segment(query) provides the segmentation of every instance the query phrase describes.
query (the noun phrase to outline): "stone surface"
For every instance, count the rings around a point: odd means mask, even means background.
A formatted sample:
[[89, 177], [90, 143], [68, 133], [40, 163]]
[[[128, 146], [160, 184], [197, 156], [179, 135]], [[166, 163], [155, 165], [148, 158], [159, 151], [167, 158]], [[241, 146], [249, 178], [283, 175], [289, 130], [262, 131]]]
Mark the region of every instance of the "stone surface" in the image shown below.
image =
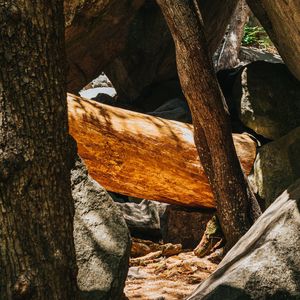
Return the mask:
[[147, 200], [143, 200], [139, 203], [130, 201], [121, 203], [119, 199], [117, 204], [122, 211], [131, 234], [134, 237], [156, 241], [163, 240], [164, 243], [181, 244], [184, 249], [193, 249], [200, 241], [205, 230], [207, 223], [213, 214], [213, 210], [203, 209], [192, 209], [185, 207], [173, 205]]
[[300, 197], [300, 179], [295, 184], [289, 187], [264, 213], [256, 222], [252, 227], [227, 254], [217, 269], [207, 280], [200, 284], [194, 293], [187, 299], [192, 300], [204, 299], [206, 300], [219, 299], [225, 300], [244, 299], [254, 300], [262, 299], [267, 300], [300, 299]]
[[110, 80], [103, 71], [98, 77], [91, 81], [88, 85], [83, 88], [86, 89], [95, 88], [100, 87], [113, 87], [113, 86]]
[[250, 175], [250, 180], [256, 192], [261, 198], [265, 200], [265, 205], [269, 206], [276, 197], [280, 195], [283, 191], [297, 179], [300, 178], [300, 127], [298, 127], [285, 136], [277, 140], [262, 146], [259, 150], [254, 165], [253, 174]]
[[77, 279], [82, 299], [113, 300], [120, 299], [123, 291], [128, 269], [128, 264], [130, 252], [130, 242], [129, 233], [125, 222], [121, 212], [107, 193], [100, 185], [89, 176], [86, 168], [79, 158], [76, 163], [72, 171], [71, 179], [72, 183], [72, 193], [75, 204], [74, 234], [78, 271], [78, 275]]
[[[69, 64], [68, 73], [68, 91], [76, 93], [103, 71], [108, 75], [121, 98], [126, 98], [131, 101], [139, 97], [144, 90], [157, 83], [176, 78], [177, 74], [175, 58], [174, 44], [161, 11], [155, 1], [135, 0], [122, 1], [118, 0], [73, 0], [65, 2], [66, 30], [66, 51]], [[222, 0], [200, 0], [199, 2], [207, 35], [208, 44], [212, 54], [216, 50], [224, 35], [228, 21], [235, 8], [237, 0], [226, 2]]]
[[167, 204], [160, 204], [153, 201], [143, 200], [139, 203], [131, 202], [120, 203], [116, 203], [119, 207], [122, 212], [128, 227], [132, 236], [142, 238], [144, 239], [159, 240], [161, 236], [160, 227], [160, 220], [159, 211], [157, 205], [162, 205], [163, 206]]
[[266, 138], [273, 140], [278, 138], [286, 134], [291, 130], [300, 125], [300, 82], [290, 73], [285, 65], [281, 64], [275, 64], [264, 62], [254, 62], [241, 69], [240, 73], [235, 82], [233, 89], [233, 100], [237, 112], [243, 124]]
[[[131, 23], [126, 45], [123, 51], [110, 63], [104, 69], [110, 79], [113, 83], [121, 99], [127, 99], [131, 101], [137, 100], [142, 101], [149, 90], [155, 89], [158, 83], [176, 79], [177, 75], [175, 52], [173, 40], [160, 9], [155, 1], [145, 1], [145, 3], [140, 9]], [[199, 3], [204, 22], [209, 49], [213, 54], [222, 40], [230, 17], [234, 10], [237, 0], [226, 2], [222, 0], [208, 1], [210, 0], [200, 0]]]
[[138, 98], [143, 92], [145, 88], [170, 79], [176, 78], [177, 74], [173, 41], [163, 16], [158, 6], [155, 1], [145, 1], [145, 3], [139, 10], [129, 27], [126, 45], [120, 55], [111, 61], [105, 66], [104, 70], [114, 85], [121, 99], [126, 99], [130, 102]]
[[283, 61], [280, 55], [272, 53], [253, 47], [248, 47], [242, 46], [240, 50], [239, 57], [240, 60], [242, 64], [250, 63], [252, 62], [259, 61], [263, 61], [271, 63], [283, 63]]
[[192, 123], [192, 119], [190, 110], [188, 105], [186, 101], [178, 98], [176, 98], [168, 101], [156, 109], [155, 111], [147, 113], [148, 114], [154, 116], [163, 118], [171, 120], [174, 120], [186, 123]]
[[69, 1], [64, 1], [64, 6], [66, 26], [65, 34], [67, 59], [68, 59], [68, 91], [76, 93], [98, 76], [103, 71], [103, 67], [115, 58], [124, 48], [127, 42], [127, 38], [131, 23], [140, 8], [144, 2], [143, 0], [132, 0], [128, 1], [112, 0], [107, 1], [99, 0], [71, 0]]
[[99, 95], [106, 95], [112, 98], [113, 98], [116, 96], [116, 92], [114, 88], [110, 87], [96, 87], [98, 88], [93, 88], [82, 90], [79, 92], [80, 96], [89, 99], [95, 99], [95, 97], [99, 97]]
[[144, 88], [140, 96], [135, 100], [133, 104], [141, 109], [145, 113], [154, 111], [164, 104], [172, 99], [179, 98], [184, 99], [178, 77], [177, 79], [168, 80], [154, 84], [146, 88]]
[[197, 246], [201, 239], [205, 231], [206, 225], [211, 218], [213, 214], [213, 210], [197, 209], [192, 209], [179, 206], [172, 205], [168, 205], [164, 211], [161, 216], [161, 229], [163, 241], [166, 243], [181, 244], [184, 249], [193, 249]]

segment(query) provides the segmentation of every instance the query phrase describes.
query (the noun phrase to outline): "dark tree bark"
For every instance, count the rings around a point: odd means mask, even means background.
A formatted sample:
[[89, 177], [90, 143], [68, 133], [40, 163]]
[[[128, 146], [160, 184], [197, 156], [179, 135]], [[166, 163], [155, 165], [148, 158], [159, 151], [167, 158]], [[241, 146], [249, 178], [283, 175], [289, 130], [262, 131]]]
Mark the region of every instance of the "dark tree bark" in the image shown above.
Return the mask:
[[16, 299], [76, 299], [76, 265], [73, 238], [73, 220], [74, 210], [70, 184], [70, 170], [73, 153], [70, 149], [70, 138], [68, 134], [67, 111], [65, 84], [64, 30], [63, 1], [59, 0], [17, 1], [9, 0], [0, 2], [0, 35], [1, 39], [0, 52], [1, 69], [0, 74], [0, 296], [1, 300]]
[[244, 33], [244, 28], [249, 18], [250, 10], [245, 0], [240, 0], [228, 26], [228, 31], [225, 36], [224, 41], [221, 46], [219, 50], [217, 65], [217, 70], [233, 68], [239, 64], [239, 58], [238, 58], [243, 37]]
[[248, 5], [254, 14], [258, 19], [268, 34], [270, 38], [276, 47], [279, 53], [290, 70], [299, 81], [300, 79], [300, 63], [299, 65], [300, 50], [300, 0], [279, 1], [263, 0], [247, 0]]
[[227, 248], [232, 247], [240, 237], [244, 235], [260, 214], [260, 209], [243, 173], [235, 151], [231, 133], [229, 114], [215, 76], [204, 33], [202, 21], [197, 1], [181, 0], [157, 0], [167, 21], [175, 43], [177, 60], [177, 66], [182, 88], [191, 109], [195, 133], [195, 141], [201, 161], [210, 182], [217, 205], [218, 216], [227, 242]]

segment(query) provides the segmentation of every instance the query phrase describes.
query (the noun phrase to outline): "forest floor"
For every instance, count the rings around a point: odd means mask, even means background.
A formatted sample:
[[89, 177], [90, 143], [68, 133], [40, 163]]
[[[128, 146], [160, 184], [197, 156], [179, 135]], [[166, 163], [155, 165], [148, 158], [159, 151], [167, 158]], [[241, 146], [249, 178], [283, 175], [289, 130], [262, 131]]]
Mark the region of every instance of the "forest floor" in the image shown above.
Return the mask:
[[217, 268], [217, 264], [213, 263], [206, 258], [199, 258], [195, 256], [193, 252], [182, 252], [177, 255], [166, 257], [161, 257], [141, 263], [138, 265], [130, 266], [126, 283], [125, 292], [128, 300], [183, 300], [194, 291], [198, 284], [204, 280]]

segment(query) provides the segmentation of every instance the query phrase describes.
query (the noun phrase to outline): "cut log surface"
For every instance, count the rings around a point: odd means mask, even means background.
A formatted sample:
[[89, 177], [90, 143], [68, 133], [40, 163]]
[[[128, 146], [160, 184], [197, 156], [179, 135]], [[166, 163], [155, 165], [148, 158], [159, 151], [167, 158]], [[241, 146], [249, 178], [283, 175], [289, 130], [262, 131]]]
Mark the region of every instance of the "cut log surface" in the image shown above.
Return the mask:
[[[102, 104], [68, 94], [69, 127], [70, 133], [77, 141], [78, 151], [88, 167], [90, 175], [104, 187], [108, 190], [126, 195], [174, 204], [198, 207], [205, 207], [212, 208], [216, 206], [209, 183], [200, 162], [194, 142], [192, 125], [163, 119], [110, 106]], [[243, 170], [247, 175], [251, 171], [256, 155], [256, 144], [247, 134], [233, 134], [234, 142]]]

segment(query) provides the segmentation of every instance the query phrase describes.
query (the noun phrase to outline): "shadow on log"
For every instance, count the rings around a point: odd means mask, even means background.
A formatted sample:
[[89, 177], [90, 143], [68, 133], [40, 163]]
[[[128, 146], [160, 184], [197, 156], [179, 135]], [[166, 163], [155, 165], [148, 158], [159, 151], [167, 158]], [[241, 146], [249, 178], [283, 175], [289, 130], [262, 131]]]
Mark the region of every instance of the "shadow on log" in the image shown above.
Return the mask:
[[[70, 134], [76, 139], [78, 146], [78, 151], [88, 167], [91, 176], [108, 190], [127, 195], [174, 204], [196, 207], [215, 207], [213, 196], [206, 176], [200, 162], [194, 142], [192, 125], [163, 119], [126, 110], [102, 104], [68, 94], [68, 102]], [[247, 175], [251, 170], [256, 154], [256, 144], [247, 134], [233, 134], [234, 142], [243, 170]]]

